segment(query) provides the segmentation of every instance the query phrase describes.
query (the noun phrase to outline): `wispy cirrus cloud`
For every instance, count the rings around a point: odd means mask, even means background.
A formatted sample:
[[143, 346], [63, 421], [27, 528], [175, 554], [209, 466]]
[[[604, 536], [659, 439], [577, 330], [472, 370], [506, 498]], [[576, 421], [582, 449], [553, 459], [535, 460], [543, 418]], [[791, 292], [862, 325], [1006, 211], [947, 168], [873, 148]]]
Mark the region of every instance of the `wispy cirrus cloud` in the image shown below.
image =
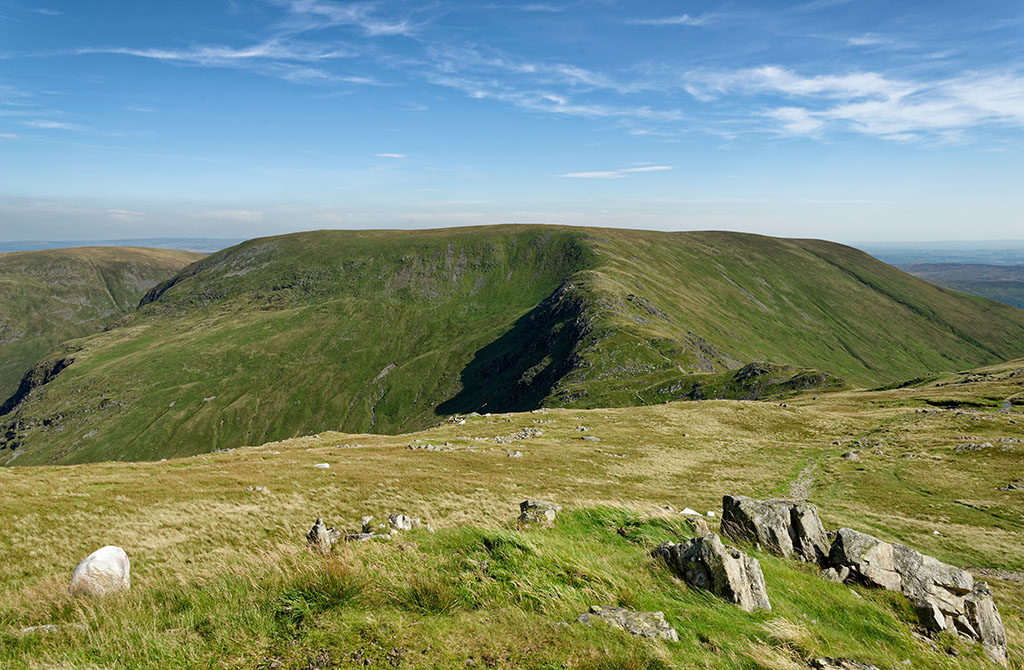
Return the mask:
[[58, 16], [63, 15], [61, 11], [41, 7], [37, 7], [32, 9], [31, 11], [38, 14], [49, 16]]
[[384, 16], [379, 12], [380, 4], [376, 2], [352, 2], [342, 3], [329, 0], [270, 0], [275, 4], [288, 12], [290, 18], [282, 24], [287, 32], [306, 32], [340, 26], [351, 26], [359, 29], [367, 36], [414, 36], [428, 21], [415, 21], [412, 14], [401, 17]]
[[23, 121], [23, 125], [34, 129], [53, 130], [61, 130], [79, 132], [89, 131], [93, 129], [86, 126], [79, 124], [67, 122], [40, 119], [36, 120]]
[[374, 155], [380, 158], [399, 159], [403, 159], [407, 157], [406, 154], [400, 153], [378, 153]]
[[611, 170], [571, 172], [554, 176], [562, 178], [587, 179], [621, 179], [626, 178], [634, 174], [667, 171], [672, 170], [673, 166], [663, 165], [642, 165], [638, 166]]
[[315, 43], [278, 39], [272, 39], [242, 47], [233, 47], [222, 45], [204, 45], [185, 48], [151, 48], [93, 47], [78, 49], [77, 54], [119, 54], [168, 62], [207, 67], [248, 70], [260, 74], [278, 77], [297, 83], [334, 82], [343, 82], [355, 84], [379, 84], [372, 76], [341, 74], [314, 65], [326, 61], [349, 58], [359, 55], [358, 51], [341, 44], [324, 45]]
[[146, 216], [145, 212], [132, 210], [116, 209], [109, 209], [105, 211], [116, 220], [127, 222], [138, 222], [144, 220]]
[[716, 15], [710, 13], [706, 13], [699, 16], [693, 16], [686, 14], [681, 15], [650, 18], [630, 19], [625, 22], [631, 25], [663, 27], [670, 26], [685, 26], [698, 27], [707, 25], [716, 21]]

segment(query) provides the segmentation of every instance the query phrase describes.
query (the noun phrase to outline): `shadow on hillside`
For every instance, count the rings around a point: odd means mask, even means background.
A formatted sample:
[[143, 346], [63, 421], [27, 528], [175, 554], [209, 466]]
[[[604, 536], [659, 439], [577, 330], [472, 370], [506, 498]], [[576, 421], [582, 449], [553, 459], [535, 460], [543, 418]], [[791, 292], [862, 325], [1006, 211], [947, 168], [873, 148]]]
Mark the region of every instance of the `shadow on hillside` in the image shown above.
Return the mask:
[[435, 411], [438, 415], [464, 414], [472, 412], [495, 413], [531, 410], [537, 408], [557, 384], [574, 366], [574, 348], [581, 334], [581, 303], [571, 286], [563, 285], [536, 307], [516, 321], [512, 328], [496, 340], [477, 351], [473, 359], [461, 372], [462, 391], [440, 404]]

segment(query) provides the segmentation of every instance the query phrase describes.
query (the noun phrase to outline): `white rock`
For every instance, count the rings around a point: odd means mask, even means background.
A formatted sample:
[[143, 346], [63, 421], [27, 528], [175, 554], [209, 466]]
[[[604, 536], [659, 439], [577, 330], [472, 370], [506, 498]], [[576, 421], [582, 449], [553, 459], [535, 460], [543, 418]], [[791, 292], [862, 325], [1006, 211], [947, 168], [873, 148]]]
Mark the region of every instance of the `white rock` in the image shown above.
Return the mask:
[[312, 467], [323, 469], [329, 469], [330, 465], [327, 463], [318, 463], [320, 464], [316, 464]]
[[715, 511], [708, 511], [707, 514], [708, 517], [715, 517], [716, 515]]
[[106, 546], [91, 554], [78, 565], [74, 572], [69, 585], [69, 594], [74, 595], [85, 595], [97, 597], [130, 589], [130, 562], [124, 550], [115, 546]]
[[696, 515], [700, 516], [700, 513], [688, 507], [684, 508], [680, 513], [680, 514], [687, 515]]

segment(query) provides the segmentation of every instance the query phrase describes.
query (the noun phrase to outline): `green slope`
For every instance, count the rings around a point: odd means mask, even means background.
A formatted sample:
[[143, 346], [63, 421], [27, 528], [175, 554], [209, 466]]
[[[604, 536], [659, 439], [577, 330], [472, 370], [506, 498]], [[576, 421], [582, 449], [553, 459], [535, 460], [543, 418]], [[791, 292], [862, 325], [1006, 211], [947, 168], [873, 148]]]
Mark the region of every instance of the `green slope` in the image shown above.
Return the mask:
[[68, 339], [95, 333], [114, 319], [134, 310], [142, 296], [155, 285], [173, 276], [186, 265], [200, 258], [198, 254], [158, 249], [99, 247], [76, 248], [0, 254], [0, 403], [14, 393], [26, 372], [54, 346]]
[[392, 433], [420, 429], [451, 413], [524, 410], [542, 406], [596, 407], [715, 397], [753, 398], [844, 384], [875, 385], [934, 372], [993, 362], [1024, 354], [1024, 313], [994, 302], [966, 297], [925, 283], [845, 246], [810, 240], [785, 240], [731, 233], [668, 233], [541, 226], [497, 226], [425, 231], [322, 231], [253, 240], [203, 259], [148, 294], [143, 307], [113, 330], [65, 344], [35, 370], [36, 387], [0, 424], [0, 443], [19, 464], [156, 458], [197, 453], [327, 430]]

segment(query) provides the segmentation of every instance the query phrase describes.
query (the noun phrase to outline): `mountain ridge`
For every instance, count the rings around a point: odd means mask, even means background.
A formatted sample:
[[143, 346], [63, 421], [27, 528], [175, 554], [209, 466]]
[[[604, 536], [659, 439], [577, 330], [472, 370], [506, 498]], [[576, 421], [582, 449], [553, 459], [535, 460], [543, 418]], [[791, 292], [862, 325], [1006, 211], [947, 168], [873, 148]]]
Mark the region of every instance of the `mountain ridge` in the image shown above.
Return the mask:
[[0, 403], [14, 392], [23, 376], [53, 347], [66, 340], [87, 335], [102, 329], [112, 320], [135, 309], [142, 295], [150, 288], [202, 256], [178, 251], [128, 247], [80, 247], [76, 248], [0, 253]]
[[106, 332], [66, 344], [78, 348], [71, 363], [47, 383], [32, 389], [0, 423], [0, 445], [14, 450], [19, 463], [162, 458], [330, 430], [397, 433], [424, 428], [453, 413], [520, 411], [546, 406], [593, 407], [658, 403], [678, 399], [773, 397], [814, 389], [883, 385], [927, 374], [996, 362], [1024, 354], [1024, 313], [1000, 304], [951, 292], [921, 281], [849, 247], [818, 240], [783, 239], [715, 231], [678, 233], [557, 226], [506, 225], [417, 231], [315, 231], [251, 240], [200, 260], [149, 291], [138, 309]]

